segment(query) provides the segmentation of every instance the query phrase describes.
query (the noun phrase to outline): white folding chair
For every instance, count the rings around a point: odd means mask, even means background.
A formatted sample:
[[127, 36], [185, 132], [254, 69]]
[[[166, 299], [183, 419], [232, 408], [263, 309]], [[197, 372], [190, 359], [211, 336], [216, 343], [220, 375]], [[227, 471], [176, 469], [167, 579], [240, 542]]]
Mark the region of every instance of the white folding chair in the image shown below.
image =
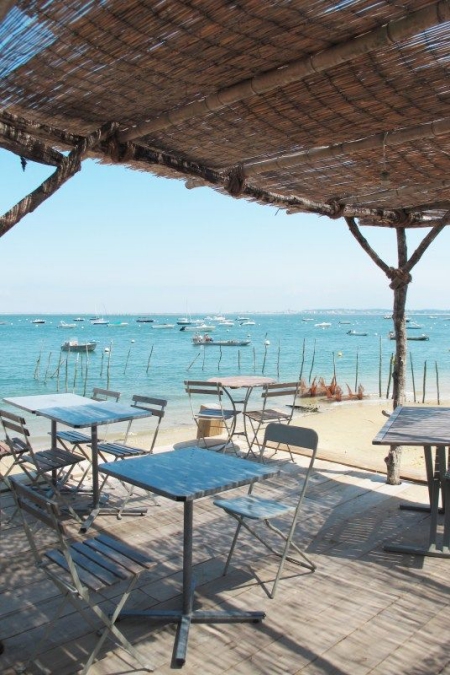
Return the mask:
[[[294, 541], [295, 530], [300, 517], [301, 509], [310, 477], [312, 472], [318, 444], [318, 437], [315, 431], [307, 428], [271, 423], [266, 427], [262, 451], [267, 443], [287, 444], [310, 451], [310, 459], [306, 472], [299, 485], [298, 499], [295, 504], [266, 498], [253, 494], [251, 485], [247, 495], [230, 499], [218, 498], [213, 501], [215, 505], [225, 510], [225, 512], [237, 520], [237, 526], [225, 566], [224, 576], [227, 572], [242, 526], [270, 551], [280, 558], [278, 570], [269, 597], [273, 598], [286, 561], [288, 561], [314, 571], [317, 567], [305, 554]], [[284, 545], [281, 550], [277, 550], [254, 526], [250, 526], [247, 521], [260, 522], [283, 539]], [[292, 516], [286, 533], [270, 521], [282, 517], [288, 514]], [[301, 558], [296, 558], [290, 555], [291, 548], [295, 550]]]
[[[237, 416], [241, 413], [237, 409], [234, 401], [227, 389], [217, 382], [188, 380], [184, 382], [185, 390], [188, 395], [192, 414], [198, 429], [197, 438], [203, 441], [205, 447], [211, 448], [225, 452], [228, 447], [232, 445], [232, 437], [236, 428]], [[216, 442], [211, 443], [208, 432], [212, 423], [220, 426], [224, 433]], [[196, 410], [200, 400], [200, 396], [203, 401], [205, 397], [209, 397], [212, 401]]]
[[[56, 439], [66, 451], [73, 452], [77, 451], [81, 453], [88, 464], [78, 482], [78, 489], [80, 489], [90, 470], [92, 465], [92, 459], [87, 447], [91, 442], [91, 435], [74, 429], [67, 429], [65, 430], [57, 430], [56, 435]], [[121, 396], [120, 392], [110, 390], [97, 387], [93, 389], [92, 400], [99, 401], [113, 401], [117, 402]], [[102, 432], [106, 435], [107, 431], [107, 424]]]
[[83, 461], [84, 457], [60, 448], [35, 451], [30, 440], [30, 433], [23, 418], [8, 411], [0, 410], [0, 417], [6, 437], [6, 442], [14, 457], [14, 463], [21, 468], [31, 485], [37, 489], [45, 488], [46, 492], [62, 501], [75, 519], [81, 520], [68, 500], [62, 493], [76, 465]]
[[[64, 526], [61, 521], [58, 505], [53, 501], [45, 498], [12, 478], [11, 487], [21, 513], [25, 531], [37, 565], [57, 587], [62, 594], [61, 602], [52, 620], [35, 646], [32, 654], [25, 664], [16, 668], [16, 672], [25, 672], [31, 662], [46, 672], [51, 672], [37, 660], [42, 648], [64, 608], [68, 600], [99, 635], [99, 639], [81, 671], [82, 675], [86, 675], [107, 638], [114, 639], [124, 647], [145, 670], [153, 670], [145, 658], [141, 656], [117, 627], [116, 621], [141, 573], [154, 567], [156, 563], [146, 555], [121, 541], [104, 534], [82, 541], [69, 542]], [[48, 547], [48, 530], [52, 531], [57, 543], [56, 547], [51, 549], [42, 548], [41, 535]], [[114, 604], [114, 611], [110, 615], [101, 605], [106, 602]], [[87, 609], [91, 611], [103, 624], [101, 631]], [[35, 527], [36, 523], [45, 526], [45, 533]]]
[[[261, 394], [262, 404], [262, 408], [258, 410], [246, 410], [244, 413], [244, 421], [246, 437], [249, 447], [248, 454], [258, 455], [254, 449], [255, 444], [260, 452], [263, 443], [259, 435], [269, 423], [277, 423], [290, 424], [292, 420], [295, 409], [295, 403], [300, 387], [300, 381], [294, 381], [292, 382], [281, 382], [271, 383], [264, 385]], [[274, 401], [282, 399], [282, 403], [283, 407], [274, 407]], [[288, 445], [288, 450], [293, 461], [294, 459], [290, 447]]]

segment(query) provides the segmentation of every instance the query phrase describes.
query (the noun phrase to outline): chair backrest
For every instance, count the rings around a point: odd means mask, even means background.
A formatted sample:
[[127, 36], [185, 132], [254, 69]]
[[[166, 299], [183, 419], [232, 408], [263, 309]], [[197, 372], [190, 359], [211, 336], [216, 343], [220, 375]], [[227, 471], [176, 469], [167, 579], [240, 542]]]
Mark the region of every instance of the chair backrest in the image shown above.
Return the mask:
[[300, 381], [293, 381], [291, 382], [281, 382], [271, 383], [264, 385], [261, 396], [264, 403], [264, 409], [272, 404], [274, 398], [283, 398], [288, 400], [283, 401], [284, 405], [291, 407], [291, 413], [290, 417], [292, 418], [294, 411], [294, 405], [300, 389]]
[[[164, 399], [136, 394], [132, 396], [132, 406], [150, 411], [152, 414], [152, 418], [157, 418], [157, 423], [154, 431], [149, 452], [153, 451], [157, 438], [161, 422], [165, 414], [165, 409], [167, 405], [168, 401]], [[131, 425], [130, 421], [125, 438], [125, 442], [127, 440]]]
[[122, 393], [106, 389], [95, 387], [93, 390], [92, 399], [98, 401], [104, 401], [113, 400], [117, 402], [120, 398], [121, 394]]
[[192, 380], [188, 380], [184, 382], [186, 392], [188, 393], [189, 397], [197, 395], [207, 396], [211, 396], [216, 398], [218, 402], [222, 403], [223, 399], [228, 403], [234, 406], [233, 400], [227, 389], [222, 386], [219, 382]]
[[33, 449], [29, 440], [30, 434], [24, 418], [18, 415], [5, 410], [0, 410], [0, 417], [5, 434], [5, 439], [7, 444], [10, 449], [13, 456], [16, 457], [16, 453], [20, 453], [26, 450], [33, 454]]

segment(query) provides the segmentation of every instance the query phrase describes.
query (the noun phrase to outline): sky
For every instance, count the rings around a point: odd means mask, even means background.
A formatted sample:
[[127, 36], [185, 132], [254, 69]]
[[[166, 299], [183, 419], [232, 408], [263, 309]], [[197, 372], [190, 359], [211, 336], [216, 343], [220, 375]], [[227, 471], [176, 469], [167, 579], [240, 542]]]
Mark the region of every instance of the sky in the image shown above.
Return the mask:
[[[192, 314], [250, 312], [276, 312], [339, 308], [360, 309], [391, 308], [393, 297], [387, 278], [355, 241], [345, 222], [307, 214], [288, 215], [282, 210], [224, 196], [209, 188], [186, 189], [184, 181], [157, 178], [149, 174], [86, 160], [80, 172], [0, 239], [0, 313], [60, 314]], [[445, 228], [412, 271], [413, 280], [408, 293], [407, 309], [450, 309], [447, 284], [450, 228]], [[55, 170], [28, 161], [24, 172], [18, 156], [0, 149], [0, 210], [3, 214]], [[387, 264], [396, 266], [396, 239], [394, 230], [372, 227], [361, 231]], [[428, 230], [408, 232], [409, 256]]]

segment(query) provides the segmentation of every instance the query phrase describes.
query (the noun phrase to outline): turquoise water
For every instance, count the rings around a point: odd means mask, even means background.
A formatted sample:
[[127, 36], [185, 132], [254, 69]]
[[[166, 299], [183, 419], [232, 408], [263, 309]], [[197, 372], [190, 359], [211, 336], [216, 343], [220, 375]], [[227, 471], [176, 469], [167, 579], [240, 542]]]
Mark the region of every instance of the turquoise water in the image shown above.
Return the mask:
[[[89, 396], [94, 386], [120, 390], [125, 402], [135, 393], [159, 396], [169, 399], [165, 427], [176, 427], [191, 423], [191, 416], [183, 384], [184, 379], [204, 379], [221, 374], [264, 374], [284, 381], [298, 377], [303, 364], [303, 376], [306, 382], [322, 376], [329, 383], [336, 368], [337, 382], [346, 391], [346, 383], [353, 389], [360, 383], [368, 395], [378, 397], [380, 356], [381, 349], [381, 394], [386, 396], [390, 359], [396, 344], [387, 337], [393, 321], [384, 317], [390, 310], [371, 313], [329, 312], [274, 314], [254, 314], [250, 317], [256, 325], [216, 327], [211, 334], [215, 339], [251, 338], [251, 345], [244, 347], [199, 347], [192, 344], [193, 332], [181, 332], [177, 323], [177, 316], [152, 315], [156, 323], [176, 324], [173, 329], [155, 330], [152, 323], [136, 323], [137, 316], [107, 316], [109, 322], [127, 322], [126, 326], [110, 325], [91, 325], [88, 315], [72, 329], [59, 328], [60, 321], [73, 322], [74, 316], [53, 315], [49, 316], [9, 315], [1, 317], [0, 334], [0, 389], [2, 397], [70, 391]], [[410, 314], [410, 319], [423, 327], [409, 331], [411, 335], [425, 333], [431, 338], [426, 342], [407, 342], [412, 357], [418, 402], [422, 402], [424, 368], [426, 363], [426, 401], [436, 399], [436, 366], [437, 362], [441, 398], [450, 397], [450, 316], [430, 311]], [[61, 342], [76, 336], [79, 341], [97, 340], [97, 349], [87, 358], [83, 355], [61, 353]], [[412, 377], [408, 361], [407, 389], [412, 400]], [[348, 330], [367, 332], [367, 336], [349, 336]], [[32, 319], [44, 318], [45, 324], [33, 324]], [[324, 322], [332, 324], [324, 329], [315, 325]]]

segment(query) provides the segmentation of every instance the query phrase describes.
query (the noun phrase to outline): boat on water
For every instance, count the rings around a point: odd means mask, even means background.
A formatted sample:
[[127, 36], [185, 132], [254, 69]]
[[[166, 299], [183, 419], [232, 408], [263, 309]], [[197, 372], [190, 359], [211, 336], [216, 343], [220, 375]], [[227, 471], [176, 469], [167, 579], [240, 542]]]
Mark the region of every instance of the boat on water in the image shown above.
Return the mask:
[[31, 323], [34, 324], [45, 324], [45, 320], [43, 319], [37, 319], [39, 318], [32, 320]]
[[188, 325], [183, 325], [179, 330], [182, 332], [188, 332], [190, 331], [197, 332], [200, 330], [204, 332], [206, 331], [209, 332], [213, 331], [216, 327], [214, 325], [202, 324], [190, 324]]
[[315, 324], [315, 327], [323, 328], [327, 328], [331, 326], [331, 323], [327, 322], [323, 322]]
[[255, 325], [255, 321], [254, 321], [250, 319], [245, 319], [241, 321], [240, 322], [240, 326], [242, 326]]
[[368, 333], [366, 332], [359, 331], [353, 330], [349, 330], [348, 332], [347, 330], [347, 335], [358, 336], [368, 336]]
[[73, 319], [73, 321], [78, 322], [84, 322], [85, 320], [85, 319], [81, 317], [77, 317]]
[[80, 353], [93, 352], [97, 345], [97, 341], [92, 341], [81, 343], [75, 338], [65, 341], [61, 346], [61, 351], [68, 352], [75, 352]]
[[411, 322], [405, 327], [409, 330], [414, 330], [423, 329], [423, 325], [419, 324], [415, 322]]
[[63, 329], [71, 328], [75, 328], [77, 324], [73, 323], [69, 323], [64, 321], [60, 321], [58, 325], [58, 328], [65, 328]]
[[[406, 338], [409, 341], [427, 341], [431, 338], [425, 334], [420, 334], [422, 335], [407, 335]], [[389, 338], [392, 340], [396, 340], [395, 334], [392, 330], [389, 334]]]
[[149, 317], [141, 316], [136, 319], [136, 322], [141, 323], [153, 323], [154, 321], [154, 319]]
[[158, 324], [154, 323], [152, 326], [153, 329], [170, 329], [174, 328], [175, 324], [171, 324], [167, 323]]
[[210, 335], [204, 334], [206, 335], [194, 335], [192, 339], [193, 345], [216, 346], [231, 346], [236, 347], [249, 345], [252, 341], [249, 339], [240, 339], [220, 340], [216, 340], [209, 336]]
[[124, 327], [129, 325], [128, 322], [117, 321], [115, 322], [108, 322], [108, 326], [111, 327]]
[[97, 318], [91, 320], [91, 325], [109, 325], [109, 321], [103, 318]]
[[342, 320], [344, 321], [339, 321], [339, 324], [342, 325], [350, 325], [351, 323], [350, 321]]

